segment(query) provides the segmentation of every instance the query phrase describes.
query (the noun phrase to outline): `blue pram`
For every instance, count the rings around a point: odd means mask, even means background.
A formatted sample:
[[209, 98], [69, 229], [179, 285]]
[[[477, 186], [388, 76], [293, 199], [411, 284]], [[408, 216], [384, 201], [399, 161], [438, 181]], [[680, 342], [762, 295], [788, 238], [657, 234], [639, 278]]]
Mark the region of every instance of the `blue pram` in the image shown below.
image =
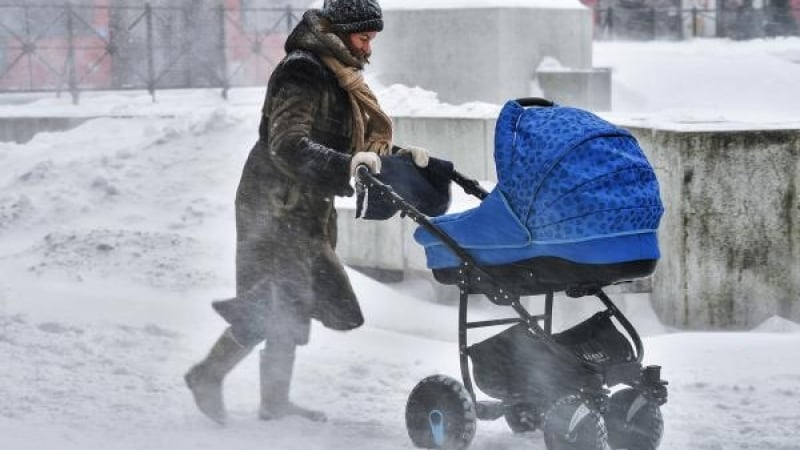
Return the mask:
[[[659, 255], [656, 232], [663, 210], [655, 173], [631, 134], [581, 109], [558, 106], [544, 99], [520, 99], [506, 103], [499, 116], [495, 134], [495, 159], [499, 183], [489, 194], [476, 183], [453, 170], [452, 180], [482, 200], [478, 208], [428, 219], [365, 169], [358, 169], [358, 182], [378, 190], [420, 225], [414, 237], [425, 248], [428, 266], [439, 283], [458, 285], [460, 290], [459, 339], [462, 382], [440, 374], [423, 379], [411, 392], [406, 409], [407, 428], [413, 443], [420, 448], [466, 449], [474, 436], [477, 419], [493, 420], [504, 416], [512, 431], [521, 432], [543, 428], [547, 449], [600, 450], [618, 448], [655, 450], [664, 429], [659, 407], [667, 400], [666, 382], [660, 379], [660, 366], [642, 367], [643, 346], [637, 332], [602, 289], [606, 286], [652, 275]], [[561, 333], [552, 333], [553, 298], [560, 291], [571, 297], [596, 296], [607, 309]], [[467, 321], [468, 294], [483, 294], [496, 304], [511, 306], [519, 317], [479, 322]], [[496, 336], [469, 346], [466, 332], [472, 328], [511, 325]], [[545, 313], [533, 316], [520, 304], [520, 297], [545, 294]], [[473, 377], [480, 390], [497, 401], [478, 401], [472, 383]], [[628, 386], [610, 395], [609, 388], [622, 384]], [[612, 319], [628, 334], [622, 334]]]

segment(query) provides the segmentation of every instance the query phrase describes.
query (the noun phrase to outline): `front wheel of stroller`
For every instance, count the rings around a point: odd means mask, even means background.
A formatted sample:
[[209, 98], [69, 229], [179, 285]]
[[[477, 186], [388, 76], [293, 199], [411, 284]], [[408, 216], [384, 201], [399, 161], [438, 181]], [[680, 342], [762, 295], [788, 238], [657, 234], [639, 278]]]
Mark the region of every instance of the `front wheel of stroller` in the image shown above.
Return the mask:
[[477, 417], [474, 404], [471, 396], [461, 383], [452, 378], [442, 375], [434, 375], [421, 380], [410, 393], [406, 407], [406, 423], [408, 434], [415, 446], [430, 449], [461, 450], [468, 448], [475, 434]]
[[578, 396], [570, 395], [559, 400], [549, 408], [545, 416], [543, 430], [545, 443], [548, 450], [609, 450], [608, 437], [604, 419], [598, 411], [592, 408]]
[[647, 399], [639, 392], [632, 388], [626, 388], [614, 393], [611, 397], [606, 418], [610, 446], [615, 449], [642, 450], [654, 450], [658, 448], [663, 434], [663, 419], [658, 404]]

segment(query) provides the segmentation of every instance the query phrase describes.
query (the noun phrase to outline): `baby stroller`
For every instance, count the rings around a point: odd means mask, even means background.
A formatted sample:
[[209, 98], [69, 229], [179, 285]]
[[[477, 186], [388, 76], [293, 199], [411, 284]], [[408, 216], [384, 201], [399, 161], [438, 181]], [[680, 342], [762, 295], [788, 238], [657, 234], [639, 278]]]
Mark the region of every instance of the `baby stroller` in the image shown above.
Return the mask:
[[[632, 135], [588, 112], [556, 105], [544, 99], [531, 98], [508, 101], [499, 115], [494, 140], [498, 182], [491, 194], [453, 169], [449, 176], [468, 193], [481, 199], [480, 206], [463, 212], [430, 218], [362, 166], [355, 177], [364, 188], [376, 192], [419, 225], [414, 238], [425, 247], [428, 266], [439, 283], [458, 286], [460, 293], [458, 320], [461, 381], [439, 374], [421, 380], [409, 395], [406, 408], [406, 424], [410, 439], [419, 448], [467, 449], [476, 433], [476, 421], [504, 418], [514, 433], [541, 429], [548, 450], [655, 450], [664, 431], [660, 408], [667, 400], [667, 382], [661, 379], [659, 366], [642, 367], [643, 343], [633, 326], [603, 291], [604, 287], [652, 275], [659, 255], [656, 232], [663, 211], [653, 170]], [[563, 292], [571, 298], [595, 296], [606, 308], [572, 328], [556, 333], [552, 331], [554, 294]], [[482, 294], [495, 304], [510, 307], [517, 317], [485, 321], [468, 321], [468, 295]], [[502, 332], [470, 346], [466, 335], [472, 328], [506, 326]], [[521, 303], [522, 296], [545, 295], [543, 314], [531, 314]], [[481, 391], [494, 400], [478, 400], [473, 381]]]

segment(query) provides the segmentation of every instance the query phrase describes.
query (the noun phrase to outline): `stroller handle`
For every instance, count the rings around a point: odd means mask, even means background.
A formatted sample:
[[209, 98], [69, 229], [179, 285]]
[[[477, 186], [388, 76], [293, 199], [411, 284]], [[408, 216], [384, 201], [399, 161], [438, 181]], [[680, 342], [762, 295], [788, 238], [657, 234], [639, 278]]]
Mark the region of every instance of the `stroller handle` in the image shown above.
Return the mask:
[[453, 169], [450, 179], [460, 186], [467, 194], [476, 197], [481, 200], [485, 199], [489, 195], [487, 191], [481, 187], [477, 180], [467, 177]]
[[[392, 203], [397, 206], [400, 211], [402, 216], [407, 216], [419, 225], [435, 236], [449, 248], [458, 258], [462, 260], [464, 265], [470, 266], [481, 275], [489, 279], [488, 275], [481, 269], [471, 255], [464, 250], [457, 242], [446, 233], [441, 230], [435, 225], [427, 217], [394, 191], [390, 185], [385, 184], [372, 173], [366, 165], [362, 164], [356, 167], [355, 177], [358, 182], [370, 187], [374, 187], [387, 196]], [[478, 184], [477, 189], [485, 193], [485, 192]], [[477, 185], [477, 181], [472, 181]]]
[[372, 175], [367, 165], [362, 163], [357, 166], [355, 170], [355, 176], [356, 180], [361, 181], [365, 180], [367, 176], [368, 175]]
[[535, 106], [540, 107], [551, 107], [555, 105], [552, 101], [543, 98], [535, 97], [526, 97], [524, 98], [520, 98], [515, 100], [520, 106], [525, 107], [531, 107]]

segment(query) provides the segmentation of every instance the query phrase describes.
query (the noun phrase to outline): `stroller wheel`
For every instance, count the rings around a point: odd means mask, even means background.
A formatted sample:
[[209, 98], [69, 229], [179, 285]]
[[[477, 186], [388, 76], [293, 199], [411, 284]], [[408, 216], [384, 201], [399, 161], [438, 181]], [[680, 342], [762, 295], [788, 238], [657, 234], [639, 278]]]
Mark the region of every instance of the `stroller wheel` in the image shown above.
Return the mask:
[[454, 450], [463, 450], [469, 446], [475, 434], [477, 417], [474, 404], [471, 396], [461, 383], [452, 378], [441, 375], [434, 375], [421, 380], [410, 393], [406, 407], [406, 423], [408, 434], [415, 446], [422, 448]]
[[562, 398], [550, 407], [545, 416], [543, 428], [545, 442], [547, 450], [609, 450], [608, 438], [604, 420], [600, 413], [585, 403], [580, 397], [573, 395]]
[[505, 410], [504, 415], [505, 420], [512, 432], [516, 434], [534, 431], [541, 426], [541, 415], [537, 408], [532, 403], [515, 403], [517, 404], [508, 405]]
[[610, 446], [615, 449], [644, 450], [654, 450], [659, 446], [663, 433], [663, 419], [658, 404], [648, 400], [633, 388], [625, 388], [613, 394], [610, 400], [606, 419]]

